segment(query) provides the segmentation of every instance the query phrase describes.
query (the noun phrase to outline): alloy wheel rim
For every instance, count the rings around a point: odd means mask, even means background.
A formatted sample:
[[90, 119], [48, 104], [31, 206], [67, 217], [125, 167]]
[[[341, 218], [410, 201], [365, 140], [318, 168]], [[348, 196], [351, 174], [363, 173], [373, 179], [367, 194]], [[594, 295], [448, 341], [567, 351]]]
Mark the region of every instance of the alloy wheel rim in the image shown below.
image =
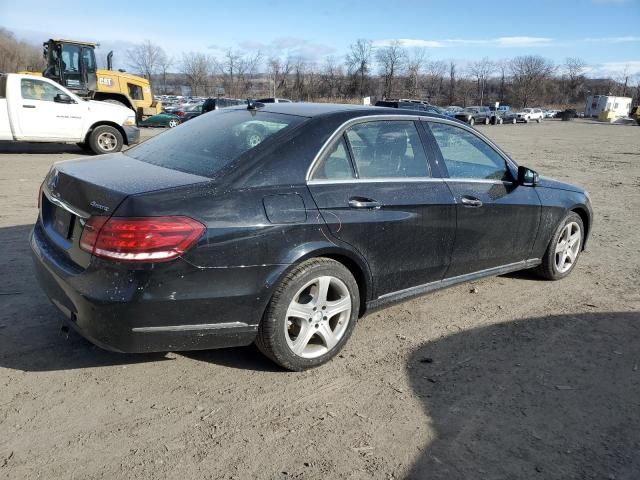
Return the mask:
[[345, 283], [336, 277], [328, 276], [320, 276], [306, 283], [294, 296], [287, 309], [284, 327], [285, 339], [292, 353], [300, 357], [309, 359], [319, 357], [331, 351], [339, 342], [345, 334], [350, 320], [352, 307], [351, 296]]
[[555, 262], [556, 270], [560, 273], [567, 273], [573, 266], [577, 258], [581, 244], [581, 230], [579, 225], [575, 222], [569, 222], [563, 229], [555, 248]]
[[173, 128], [173, 127], [177, 126], [177, 121], [175, 120], [170, 120], [169, 125], [169, 126]]
[[114, 134], [109, 132], [105, 132], [100, 134], [97, 140], [99, 145], [103, 150], [107, 151], [111, 151], [115, 149], [117, 144], [117, 140]]

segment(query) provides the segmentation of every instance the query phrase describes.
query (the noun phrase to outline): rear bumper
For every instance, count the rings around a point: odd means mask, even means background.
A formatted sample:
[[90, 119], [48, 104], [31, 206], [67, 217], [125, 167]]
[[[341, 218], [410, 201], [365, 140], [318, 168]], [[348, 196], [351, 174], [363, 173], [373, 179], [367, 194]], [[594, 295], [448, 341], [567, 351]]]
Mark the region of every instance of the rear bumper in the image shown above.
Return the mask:
[[126, 136], [125, 143], [128, 145], [132, 145], [138, 143], [140, 138], [140, 129], [136, 126], [123, 126], [124, 131]]
[[181, 259], [141, 270], [130, 269], [124, 264], [116, 264], [94, 260], [89, 268], [83, 270], [70, 263], [65, 254], [49, 243], [38, 223], [30, 236], [31, 250], [38, 282], [51, 301], [64, 315], [71, 326], [91, 342], [108, 350], [131, 353], [208, 349], [248, 345], [254, 341], [265, 304], [270, 295], [264, 286], [264, 279], [273, 273], [273, 267], [206, 269], [195, 267]]

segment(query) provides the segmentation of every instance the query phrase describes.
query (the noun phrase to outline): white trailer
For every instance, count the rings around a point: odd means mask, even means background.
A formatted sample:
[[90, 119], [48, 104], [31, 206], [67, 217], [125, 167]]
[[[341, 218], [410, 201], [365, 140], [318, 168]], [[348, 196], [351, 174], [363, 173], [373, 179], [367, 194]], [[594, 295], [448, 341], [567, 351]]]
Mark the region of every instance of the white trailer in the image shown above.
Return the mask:
[[585, 109], [585, 117], [598, 117], [602, 111], [610, 111], [614, 117], [624, 117], [628, 116], [630, 112], [632, 99], [628, 97], [623, 97], [604, 95], [593, 95], [587, 97]]

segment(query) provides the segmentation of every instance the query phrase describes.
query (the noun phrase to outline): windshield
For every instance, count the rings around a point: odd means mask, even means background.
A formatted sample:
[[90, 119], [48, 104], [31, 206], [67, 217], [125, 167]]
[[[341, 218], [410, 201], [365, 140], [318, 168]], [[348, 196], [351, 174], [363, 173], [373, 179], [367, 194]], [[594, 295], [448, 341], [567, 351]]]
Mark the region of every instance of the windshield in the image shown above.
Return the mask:
[[168, 131], [126, 151], [124, 155], [155, 165], [201, 176], [213, 177], [224, 167], [275, 134], [284, 131], [302, 123], [307, 118], [289, 115], [243, 109], [220, 110], [199, 116], [188, 123]]
[[532, 110], [531, 108], [525, 108], [521, 111], [529, 113], [533, 111]]

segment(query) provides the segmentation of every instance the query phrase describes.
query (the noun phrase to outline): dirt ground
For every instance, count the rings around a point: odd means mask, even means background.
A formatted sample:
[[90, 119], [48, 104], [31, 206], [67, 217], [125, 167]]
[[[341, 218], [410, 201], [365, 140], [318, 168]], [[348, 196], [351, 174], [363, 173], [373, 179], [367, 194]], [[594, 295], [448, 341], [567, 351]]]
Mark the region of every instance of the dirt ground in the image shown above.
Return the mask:
[[0, 146], [0, 243], [4, 252], [0, 265], [0, 478], [287, 479], [640, 479], [640, 127], [604, 125], [586, 121], [548, 121], [540, 124], [479, 127], [520, 162], [544, 174], [588, 187], [596, 214], [590, 248], [569, 278], [551, 284], [523, 272], [462, 285], [389, 308], [363, 318], [342, 354], [324, 367], [301, 373], [282, 372], [252, 348], [149, 355], [124, 355], [105, 352], [72, 333], [60, 335], [60, 316], [34, 283], [27, 237], [35, 217], [38, 186], [52, 162], [82, 155], [72, 146]]

